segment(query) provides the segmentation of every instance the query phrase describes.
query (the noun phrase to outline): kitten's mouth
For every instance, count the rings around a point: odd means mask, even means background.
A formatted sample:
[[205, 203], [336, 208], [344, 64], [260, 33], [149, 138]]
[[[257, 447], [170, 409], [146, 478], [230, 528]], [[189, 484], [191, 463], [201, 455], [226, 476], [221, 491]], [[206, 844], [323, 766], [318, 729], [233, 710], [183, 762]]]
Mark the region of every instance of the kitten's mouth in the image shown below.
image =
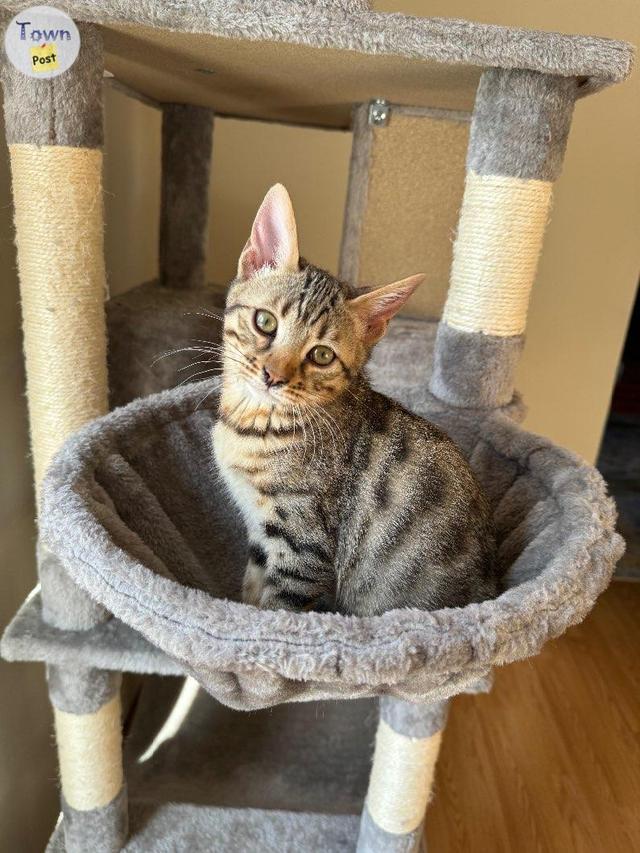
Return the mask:
[[245, 379], [244, 384], [250, 398], [257, 403], [266, 403], [272, 405], [283, 401], [283, 398], [280, 387], [268, 387], [262, 383], [258, 383], [249, 379]]

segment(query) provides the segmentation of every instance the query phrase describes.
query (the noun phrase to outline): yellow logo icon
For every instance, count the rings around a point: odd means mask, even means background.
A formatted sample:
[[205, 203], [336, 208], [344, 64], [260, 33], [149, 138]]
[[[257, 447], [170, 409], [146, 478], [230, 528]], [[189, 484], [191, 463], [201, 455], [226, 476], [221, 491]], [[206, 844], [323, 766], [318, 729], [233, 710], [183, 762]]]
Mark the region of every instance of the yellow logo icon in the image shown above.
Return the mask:
[[57, 46], [53, 44], [48, 44], [44, 43], [39, 47], [32, 47], [30, 50], [32, 66], [34, 72], [50, 71], [58, 68]]

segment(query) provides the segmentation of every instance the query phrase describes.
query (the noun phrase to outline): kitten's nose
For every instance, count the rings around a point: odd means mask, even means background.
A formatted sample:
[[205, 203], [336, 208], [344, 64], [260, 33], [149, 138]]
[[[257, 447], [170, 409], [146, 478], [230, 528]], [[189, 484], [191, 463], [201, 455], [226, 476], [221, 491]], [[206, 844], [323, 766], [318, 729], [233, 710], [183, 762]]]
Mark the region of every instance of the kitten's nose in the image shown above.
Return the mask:
[[286, 378], [280, 375], [273, 370], [262, 367], [262, 376], [265, 383], [268, 388], [275, 387], [285, 384]]

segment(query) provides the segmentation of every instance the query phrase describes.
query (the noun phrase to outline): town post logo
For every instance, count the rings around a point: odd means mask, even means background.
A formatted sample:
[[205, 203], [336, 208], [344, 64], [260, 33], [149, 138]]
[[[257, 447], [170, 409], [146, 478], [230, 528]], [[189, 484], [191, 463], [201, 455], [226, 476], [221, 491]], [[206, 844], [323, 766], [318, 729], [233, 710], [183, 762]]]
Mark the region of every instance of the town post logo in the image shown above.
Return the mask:
[[77, 57], [80, 46], [80, 38], [78, 30], [72, 19], [60, 10], [47, 6], [37, 6], [22, 11], [11, 20], [5, 33], [5, 46], [8, 57], [14, 66], [25, 75], [40, 78], [49, 78], [57, 76], [70, 68]]
[[57, 53], [55, 45], [46, 43], [39, 47], [32, 47], [30, 51], [33, 69], [36, 73], [48, 70], [58, 69]]

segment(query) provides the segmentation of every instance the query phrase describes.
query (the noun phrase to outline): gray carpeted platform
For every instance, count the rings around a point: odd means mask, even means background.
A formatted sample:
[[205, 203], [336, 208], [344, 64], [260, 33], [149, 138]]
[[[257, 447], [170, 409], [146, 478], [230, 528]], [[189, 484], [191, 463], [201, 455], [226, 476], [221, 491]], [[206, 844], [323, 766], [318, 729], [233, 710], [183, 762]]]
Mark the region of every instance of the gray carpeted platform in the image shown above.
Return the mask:
[[285, 703], [274, 708], [248, 712], [236, 712], [222, 705], [202, 689], [197, 690], [193, 703], [173, 720], [180, 723], [178, 731], [156, 747], [152, 755], [154, 740], [180, 697], [183, 679], [150, 678], [146, 681], [129, 724], [125, 747], [128, 786], [131, 799], [160, 804], [180, 802], [221, 807], [261, 808], [331, 814], [359, 814], [366, 790], [378, 713], [376, 700], [365, 700]]
[[[125, 849], [128, 853], [206, 852], [223, 850], [227, 853], [298, 853], [354, 851], [356, 844], [361, 809], [365, 796], [378, 714], [375, 700], [283, 704], [272, 709], [239, 714], [225, 707], [201, 689], [191, 695], [182, 678], [146, 678], [128, 722], [125, 749], [126, 774], [130, 803], [131, 837]], [[47, 853], [65, 853], [60, 826], [51, 839]]]
[[68, 666], [93, 666], [101, 669], [120, 670], [124, 658], [127, 662], [126, 671], [145, 674], [180, 675], [183, 671], [181, 667], [133, 629], [115, 618], [81, 633], [61, 630], [43, 620], [40, 592], [34, 591], [23, 604], [3, 635], [0, 647], [3, 658], [10, 661], [36, 661]]
[[[170, 804], [157, 808], [132, 804], [130, 814], [130, 838], [123, 850], [127, 853], [213, 853], [222, 849], [227, 853], [315, 853], [321, 851], [328, 853], [352, 853], [356, 846], [360, 821], [358, 816], [337, 816], [298, 814], [280, 811], [268, 812], [259, 810], [221, 809], [211, 807], [181, 804]], [[56, 830], [47, 848], [47, 853], [65, 853], [62, 824]]]

